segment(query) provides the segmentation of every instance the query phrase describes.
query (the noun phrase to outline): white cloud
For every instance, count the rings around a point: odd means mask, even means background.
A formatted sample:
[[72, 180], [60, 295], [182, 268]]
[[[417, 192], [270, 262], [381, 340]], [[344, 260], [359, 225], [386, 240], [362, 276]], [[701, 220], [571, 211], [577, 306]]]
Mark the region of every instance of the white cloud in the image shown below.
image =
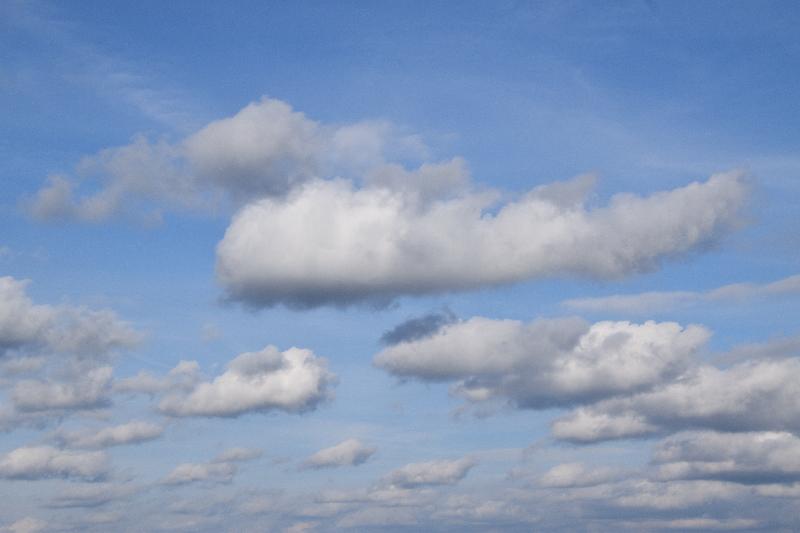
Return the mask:
[[763, 297], [800, 292], [800, 275], [793, 275], [774, 282], [764, 284], [746, 283], [739, 283], [726, 285], [711, 290], [700, 292], [680, 291], [658, 292], [649, 292], [626, 295], [615, 295], [603, 297], [572, 299], [564, 301], [563, 305], [572, 309], [595, 312], [646, 313], [670, 309], [681, 306], [706, 302], [743, 301]]
[[621, 507], [638, 508], [645, 508], [659, 510], [685, 509], [695, 507], [705, 506], [712, 502], [736, 499], [747, 494], [747, 490], [739, 485], [716, 481], [679, 481], [668, 483], [655, 482], [644, 480], [640, 480], [631, 483], [626, 488], [626, 493], [613, 499], [613, 503]]
[[35, 303], [27, 296], [26, 289], [29, 282], [6, 276], [0, 278], [0, 351], [4, 349], [39, 349], [88, 357], [104, 356], [116, 349], [132, 347], [140, 341], [141, 335], [136, 332], [125, 322], [120, 320], [111, 310], [94, 310], [73, 306], [55, 306]]
[[62, 450], [48, 446], [29, 446], [15, 449], [0, 458], [0, 477], [8, 479], [22, 479], [33, 480], [49, 478], [76, 478], [88, 480], [96, 480], [104, 477], [108, 471], [108, 456], [103, 452], [78, 452]]
[[397, 376], [433, 381], [456, 381], [454, 392], [472, 401], [507, 398], [522, 407], [540, 408], [592, 401], [620, 394], [628, 394], [652, 387], [680, 374], [689, 364], [694, 353], [703, 346], [709, 335], [707, 330], [699, 326], [682, 327], [672, 322], [635, 324], [627, 322], [600, 322], [590, 325], [578, 319], [558, 319], [538, 320], [527, 324], [512, 320], [494, 320], [475, 316], [469, 320], [443, 325], [434, 335], [388, 346], [375, 357], [375, 364]]
[[89, 409], [107, 406], [110, 401], [110, 397], [112, 378], [112, 369], [109, 365], [90, 369], [84, 376], [76, 374], [68, 377], [69, 381], [33, 380], [22, 380], [15, 384], [11, 392], [11, 397], [16, 410], [26, 412], [56, 410]]
[[56, 438], [69, 447], [78, 448], [103, 448], [143, 442], [156, 439], [163, 434], [164, 428], [160, 425], [142, 421], [132, 421], [127, 423], [103, 428], [97, 431], [88, 428], [80, 431], [62, 431], [57, 433]]
[[541, 187], [492, 211], [494, 194], [470, 194], [426, 204], [397, 191], [380, 188], [355, 189], [349, 181], [310, 181], [284, 199], [267, 198], [247, 205], [236, 214], [217, 250], [217, 275], [231, 298], [257, 307], [282, 303], [299, 308], [330, 304], [343, 305], [361, 301], [384, 302], [400, 295], [426, 294], [470, 289], [549, 276], [586, 276], [594, 278], [614, 278], [655, 268], [661, 260], [685, 253], [712, 242], [735, 226], [746, 191], [738, 173], [713, 175], [708, 181], [643, 197], [626, 194], [616, 195], [606, 207], [588, 209], [582, 204], [564, 203], [563, 194], [553, 194], [553, 186]]
[[653, 457], [660, 466], [658, 472], [662, 479], [707, 479], [738, 482], [748, 484], [765, 484], [800, 480], [800, 438], [788, 432], [751, 432], [735, 434], [705, 431], [676, 434], [658, 444]]
[[212, 462], [210, 463], [186, 463], [178, 465], [163, 481], [164, 484], [171, 485], [180, 485], [197, 482], [204, 482], [227, 483], [231, 481], [237, 472], [237, 468], [235, 464], [227, 462]]
[[[88, 222], [99, 222], [117, 215], [140, 215], [143, 210], [146, 218], [158, 218], [163, 207], [176, 207], [184, 209], [216, 209], [230, 200], [240, 203], [264, 196], [280, 196], [313, 177], [343, 175], [373, 176], [375, 181], [387, 181], [405, 188], [405, 182], [417, 181], [426, 197], [442, 191], [449, 183], [458, 184], [463, 164], [458, 160], [441, 165], [423, 166], [419, 171], [407, 173], [386, 163], [386, 156], [404, 158], [425, 154], [416, 136], [401, 135], [389, 123], [369, 121], [346, 125], [328, 126], [312, 120], [280, 100], [265, 97], [248, 105], [232, 116], [214, 121], [178, 142], [152, 141], [138, 135], [129, 145], [103, 150], [97, 154], [83, 159], [77, 169], [79, 180], [57, 174], [49, 176], [44, 186], [22, 205], [36, 220], [70, 219]], [[97, 184], [91, 193], [82, 193], [81, 181], [93, 181]]]
[[289, 412], [300, 412], [312, 409], [330, 396], [329, 388], [335, 377], [327, 371], [326, 361], [305, 349], [291, 348], [283, 352], [271, 345], [258, 352], [250, 352], [241, 354], [228, 363], [226, 371], [212, 381], [198, 383], [189, 392], [168, 394], [159, 404], [160, 411], [173, 416], [206, 416], [229, 417], [251, 412], [282, 410]]
[[611, 399], [577, 409], [554, 423], [552, 429], [557, 438], [581, 442], [588, 442], [617, 438], [642, 436], [661, 431], [697, 428], [724, 431], [800, 431], [800, 358], [787, 359], [745, 362], [723, 370], [707, 365], [694, 368], [678, 379], [651, 391], [624, 398]]
[[357, 439], [348, 439], [334, 446], [320, 450], [308, 458], [303, 464], [303, 468], [318, 469], [345, 466], [356, 466], [361, 464], [368, 460], [377, 450], [375, 447], [365, 445]]
[[447, 485], [452, 485], [460, 482], [477, 463], [468, 457], [456, 460], [438, 460], [408, 464], [391, 472], [384, 477], [383, 481], [389, 485], [404, 488], [411, 488], [424, 486]]

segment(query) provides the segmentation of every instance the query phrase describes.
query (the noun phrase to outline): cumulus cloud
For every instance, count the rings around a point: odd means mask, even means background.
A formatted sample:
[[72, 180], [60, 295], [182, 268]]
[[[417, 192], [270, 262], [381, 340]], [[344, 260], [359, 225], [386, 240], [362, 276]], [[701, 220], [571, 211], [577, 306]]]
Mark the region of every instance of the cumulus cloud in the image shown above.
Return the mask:
[[557, 319], [539, 320], [528, 323], [476, 317], [446, 325], [431, 336], [390, 346], [375, 356], [374, 363], [396, 376], [431, 381], [455, 381], [454, 392], [474, 402], [506, 397], [520, 407], [541, 408], [589, 402], [616, 395], [632, 393], [652, 387], [680, 374], [689, 365], [692, 355], [703, 346], [709, 335], [707, 330], [699, 326], [682, 327], [672, 322], [635, 324], [628, 322], [601, 322], [591, 325], [579, 319]]
[[320, 450], [308, 458], [303, 464], [303, 468], [318, 469], [345, 466], [356, 466], [361, 464], [368, 460], [377, 450], [377, 448], [365, 445], [360, 441], [356, 439], [348, 439], [340, 443], [331, 447]]
[[133, 376], [117, 380], [113, 384], [114, 392], [125, 394], [146, 394], [152, 396], [168, 391], [189, 391], [201, 380], [199, 364], [195, 361], [182, 360], [164, 376], [158, 376], [146, 371], [140, 371]]
[[127, 423], [103, 428], [97, 431], [88, 428], [80, 431], [61, 431], [56, 434], [56, 438], [65, 445], [74, 448], [104, 448], [129, 444], [134, 444], [156, 439], [162, 435], [164, 430], [163, 426], [145, 421], [132, 421]]
[[60, 382], [49, 380], [23, 380], [16, 383], [11, 392], [11, 396], [15, 409], [24, 412], [99, 408], [109, 405], [112, 379], [112, 367], [106, 366], [90, 369], [85, 375], [74, 375], [69, 377], [69, 381]]
[[157, 216], [164, 207], [191, 209], [215, 209], [228, 199], [241, 203], [263, 196], [280, 196], [313, 177], [356, 174], [382, 185], [404, 187], [415, 181], [425, 197], [442, 192], [442, 188], [461, 184], [466, 173], [463, 161], [457, 159], [439, 166], [429, 164], [412, 173], [386, 162], [386, 156], [404, 157], [423, 154], [425, 149], [417, 137], [402, 135], [388, 122], [370, 121], [335, 126], [322, 124], [307, 117], [282, 101], [265, 97], [246, 106], [232, 116], [211, 122], [196, 132], [176, 142], [153, 140], [138, 135], [129, 145], [106, 149], [81, 161], [77, 168], [77, 178], [52, 174], [41, 189], [22, 204], [30, 215], [41, 220], [65, 219], [98, 222], [113, 216], [144, 211], [147, 217]]
[[663, 431], [674, 431], [691, 428], [724, 431], [800, 431], [800, 359], [787, 359], [744, 362], [726, 369], [705, 365], [694, 368], [678, 379], [653, 390], [628, 397], [611, 399], [577, 409], [554, 423], [551, 429], [557, 438], [578, 442], [592, 442], [615, 438], [640, 437]]
[[326, 361], [309, 350], [292, 348], [282, 352], [273, 346], [268, 346], [261, 351], [244, 353], [227, 363], [226, 371], [212, 381], [198, 383], [188, 391], [169, 394], [160, 401], [159, 408], [163, 413], [175, 416], [235, 417], [245, 413], [278, 410], [290, 412], [301, 412], [313, 409], [330, 396], [329, 388], [336, 377], [327, 370]]
[[55, 306], [35, 303], [28, 297], [26, 289], [29, 282], [6, 276], [0, 278], [0, 351], [12, 349], [40, 349], [60, 353], [67, 353], [85, 357], [106, 355], [113, 350], [132, 347], [140, 340], [141, 335], [133, 330], [130, 325], [118, 318], [111, 310], [94, 310], [73, 306]]
[[644, 313], [666, 310], [682, 306], [709, 302], [744, 301], [756, 298], [795, 293], [800, 292], [800, 275], [793, 275], [774, 282], [764, 284], [746, 283], [739, 283], [726, 285], [710, 290], [701, 292], [681, 291], [648, 292], [628, 295], [615, 295], [603, 297], [573, 299], [564, 301], [563, 305], [572, 309], [595, 312]]
[[440, 460], [408, 464], [391, 472], [384, 477], [383, 481], [389, 485], [404, 488], [441, 485], [453, 485], [461, 481], [476, 464], [475, 460], [468, 458], [464, 458], [456, 460]]
[[659, 472], [662, 479], [704, 479], [729, 481], [747, 484], [764, 484], [800, 481], [800, 438], [788, 432], [750, 432], [737, 434], [703, 431], [682, 433], [670, 437], [659, 444], [654, 452], [654, 461], [660, 465]]
[[15, 449], [0, 458], [0, 478], [34, 480], [50, 478], [75, 478], [93, 481], [105, 477], [109, 470], [108, 457], [104, 452], [78, 452], [63, 450], [48, 446], [28, 446]]
[[268, 198], [249, 204], [237, 213], [217, 248], [217, 276], [231, 298], [258, 307], [282, 303], [296, 307], [349, 304], [362, 301], [384, 302], [400, 295], [426, 294], [469, 289], [550, 276], [587, 276], [593, 278], [614, 278], [655, 268], [660, 261], [708, 245], [736, 225], [739, 210], [745, 198], [745, 188], [738, 173], [713, 175], [708, 181], [643, 197], [620, 193], [607, 206], [591, 209], [580, 203], [565, 202], [562, 193], [555, 194], [552, 186], [539, 187], [519, 198], [496, 207], [494, 194], [469, 194], [425, 204], [401, 192], [382, 188], [355, 188], [351, 182], [342, 180], [308, 182], [284, 199]]

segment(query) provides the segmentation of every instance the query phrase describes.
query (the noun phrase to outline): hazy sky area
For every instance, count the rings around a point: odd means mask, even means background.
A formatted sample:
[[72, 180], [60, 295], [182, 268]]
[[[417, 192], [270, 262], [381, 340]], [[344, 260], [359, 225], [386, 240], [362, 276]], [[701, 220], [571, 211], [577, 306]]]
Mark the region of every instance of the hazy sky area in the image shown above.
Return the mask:
[[0, 532], [126, 532], [799, 531], [800, 519], [800, 8], [795, 2], [520, 2], [193, 2], [21, 1], [0, 1], [0, 502]]

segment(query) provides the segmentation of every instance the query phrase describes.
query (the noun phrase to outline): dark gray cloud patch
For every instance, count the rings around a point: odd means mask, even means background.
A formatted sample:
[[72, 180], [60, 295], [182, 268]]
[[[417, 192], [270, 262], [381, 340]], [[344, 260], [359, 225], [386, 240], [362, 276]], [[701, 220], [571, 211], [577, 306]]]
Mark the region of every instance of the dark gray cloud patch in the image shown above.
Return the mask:
[[383, 334], [380, 339], [383, 344], [389, 346], [398, 344], [404, 342], [414, 341], [432, 336], [439, 331], [445, 326], [456, 322], [459, 318], [449, 309], [445, 308], [440, 311], [435, 312], [419, 317], [410, 319], [397, 325]]

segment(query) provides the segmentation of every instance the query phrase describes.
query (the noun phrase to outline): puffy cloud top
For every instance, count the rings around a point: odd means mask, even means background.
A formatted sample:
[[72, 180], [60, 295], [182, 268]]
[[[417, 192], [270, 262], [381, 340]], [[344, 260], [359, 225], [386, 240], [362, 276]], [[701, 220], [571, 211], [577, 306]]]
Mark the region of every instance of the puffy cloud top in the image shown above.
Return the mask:
[[545, 276], [566, 275], [613, 278], [654, 268], [663, 258], [672, 257], [713, 241], [736, 224], [738, 212], [745, 198], [745, 188], [738, 174], [715, 174], [708, 181], [643, 197], [626, 194], [616, 195], [607, 206], [591, 210], [563, 190], [571, 189], [563, 184], [541, 187], [490, 212], [495, 196], [488, 194], [465, 194], [452, 198], [426, 203], [399, 190], [379, 187], [356, 188], [348, 181], [310, 181], [284, 199], [266, 198], [246, 206], [236, 215], [217, 249], [217, 276], [232, 298], [257, 307], [282, 303], [298, 307], [388, 300], [401, 295], [438, 293], [520, 281]]
[[291, 348], [282, 352], [273, 346], [269, 346], [260, 351], [244, 353], [230, 361], [225, 372], [210, 382], [197, 383], [186, 392], [180, 392], [168, 395], [160, 402], [159, 407], [162, 412], [175, 416], [202, 416], [231, 417], [250, 412], [265, 411], [277, 409], [292, 412], [299, 412], [311, 409], [329, 396], [329, 388], [335, 377], [328, 372], [325, 360], [314, 355], [310, 350]]
[[457, 381], [456, 392], [471, 400], [485, 400], [495, 397], [509, 398], [519, 406], [538, 408], [592, 401], [620, 394], [631, 393], [651, 387], [679, 374], [686, 368], [691, 357], [707, 340], [710, 332], [699, 326], [682, 327], [675, 323], [600, 322], [590, 325], [579, 319], [538, 320], [527, 324], [512, 320], [498, 320], [477, 317], [447, 325], [431, 336], [387, 347], [375, 357], [375, 364], [398, 376], [434, 381]]

